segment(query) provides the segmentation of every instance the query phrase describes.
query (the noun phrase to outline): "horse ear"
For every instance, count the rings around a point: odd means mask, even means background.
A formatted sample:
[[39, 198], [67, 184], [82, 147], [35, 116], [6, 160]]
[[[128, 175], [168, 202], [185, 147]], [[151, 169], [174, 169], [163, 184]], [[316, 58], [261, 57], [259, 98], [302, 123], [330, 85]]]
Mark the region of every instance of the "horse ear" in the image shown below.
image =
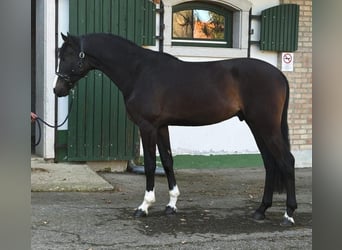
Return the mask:
[[68, 31], [67, 34], [68, 35], [65, 35], [61, 32], [62, 39], [66, 42], [74, 42], [78, 39], [75, 39], [75, 36], [71, 35]]
[[68, 37], [66, 36], [61, 32], [62, 39], [66, 42], [68, 39]]

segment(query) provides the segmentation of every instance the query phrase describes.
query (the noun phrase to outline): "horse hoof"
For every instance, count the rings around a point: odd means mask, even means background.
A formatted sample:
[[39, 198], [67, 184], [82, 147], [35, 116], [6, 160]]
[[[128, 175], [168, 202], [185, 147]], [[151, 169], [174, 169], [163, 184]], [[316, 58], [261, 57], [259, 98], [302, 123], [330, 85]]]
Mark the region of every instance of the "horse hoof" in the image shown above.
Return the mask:
[[285, 227], [289, 227], [295, 225], [293, 224], [295, 223], [290, 220], [286, 218], [284, 218], [282, 222], [281, 221], [280, 225]]
[[265, 217], [265, 214], [258, 211], [255, 211], [253, 215], [253, 218], [254, 220], [259, 222], [264, 221]]
[[295, 223], [293, 218], [288, 216], [286, 212], [283, 218], [283, 220], [280, 224], [281, 226], [290, 227], [288, 226], [293, 226]]
[[165, 210], [165, 214], [168, 216], [171, 215], [175, 215], [176, 213], [176, 209], [170, 206], [166, 206]]
[[137, 218], [146, 217], [147, 215], [148, 214], [144, 211], [140, 209], [136, 209], [134, 213], [134, 217]]

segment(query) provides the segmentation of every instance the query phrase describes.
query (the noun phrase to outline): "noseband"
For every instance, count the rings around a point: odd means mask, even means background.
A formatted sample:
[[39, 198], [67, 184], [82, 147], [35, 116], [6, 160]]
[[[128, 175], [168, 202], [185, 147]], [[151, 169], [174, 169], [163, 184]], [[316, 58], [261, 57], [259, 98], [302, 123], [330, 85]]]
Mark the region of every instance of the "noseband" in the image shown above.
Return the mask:
[[[78, 64], [79, 68], [79, 71], [82, 71], [84, 63], [85, 55], [86, 57], [83, 47], [83, 41], [81, 37], [80, 40], [80, 45], [79, 60]], [[64, 80], [64, 81], [69, 82], [70, 85], [72, 85], [71, 80], [71, 76], [66, 74], [61, 73], [57, 71], [56, 74], [56, 75]], [[72, 69], [72, 72], [74, 72], [74, 69]]]

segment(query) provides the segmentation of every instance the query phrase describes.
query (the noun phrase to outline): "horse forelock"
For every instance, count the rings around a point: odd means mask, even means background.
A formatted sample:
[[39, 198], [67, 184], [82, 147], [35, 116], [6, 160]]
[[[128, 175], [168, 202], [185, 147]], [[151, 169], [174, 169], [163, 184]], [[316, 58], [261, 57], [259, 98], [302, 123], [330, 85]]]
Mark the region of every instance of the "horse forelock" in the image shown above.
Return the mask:
[[80, 48], [80, 41], [81, 37], [76, 36], [68, 35], [67, 40], [65, 40], [61, 47], [58, 50], [58, 56], [61, 58], [65, 56], [67, 49], [67, 48], [71, 48], [75, 51], [79, 50]]

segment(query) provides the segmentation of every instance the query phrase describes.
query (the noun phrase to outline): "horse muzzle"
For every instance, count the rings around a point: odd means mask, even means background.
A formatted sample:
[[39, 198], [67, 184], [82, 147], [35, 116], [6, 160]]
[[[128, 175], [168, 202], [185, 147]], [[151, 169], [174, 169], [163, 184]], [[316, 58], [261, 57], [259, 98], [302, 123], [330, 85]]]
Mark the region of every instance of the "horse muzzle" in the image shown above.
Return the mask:
[[59, 76], [57, 79], [57, 81], [55, 87], [53, 89], [54, 94], [58, 96], [56, 97], [61, 97], [66, 96], [68, 95], [71, 88], [70, 87], [72, 84], [65, 79]]

